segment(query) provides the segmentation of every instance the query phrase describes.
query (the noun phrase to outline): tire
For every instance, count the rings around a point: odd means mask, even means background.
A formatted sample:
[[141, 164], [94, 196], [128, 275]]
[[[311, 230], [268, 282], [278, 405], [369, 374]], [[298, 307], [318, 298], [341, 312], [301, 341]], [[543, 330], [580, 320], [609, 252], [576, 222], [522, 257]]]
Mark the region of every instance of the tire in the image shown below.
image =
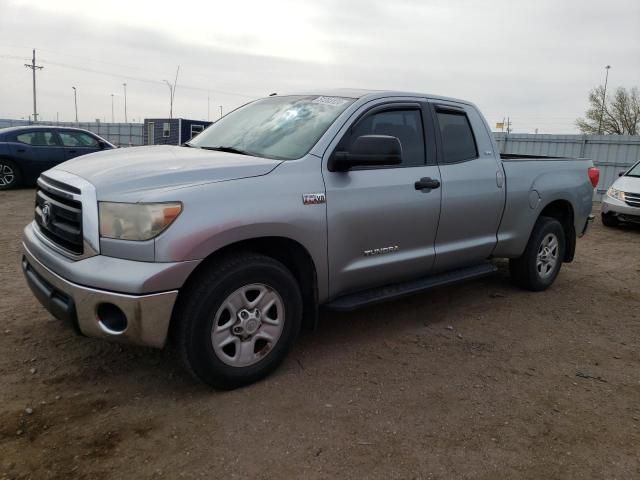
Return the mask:
[[179, 301], [174, 319], [175, 324], [174, 335], [178, 353], [187, 370], [199, 380], [217, 389], [231, 389], [255, 382], [271, 373], [284, 359], [299, 333], [302, 320], [302, 299], [299, 286], [291, 272], [281, 263], [267, 256], [247, 253], [228, 257], [211, 265], [200, 273], [188, 284], [185, 294]]
[[566, 242], [563, 227], [558, 220], [548, 217], [540, 217], [534, 227], [523, 255], [519, 258], [510, 260], [509, 266], [512, 279], [518, 286], [533, 291], [543, 291], [550, 287], [555, 280], [559, 272], [564, 258]]
[[4, 158], [0, 158], [0, 190], [8, 190], [17, 187], [22, 184], [22, 177], [21, 172], [19, 168], [16, 163], [11, 160]]
[[613, 215], [609, 214], [604, 214], [604, 212], [601, 216], [602, 223], [604, 226], [611, 227], [617, 227], [620, 223], [618, 219]]

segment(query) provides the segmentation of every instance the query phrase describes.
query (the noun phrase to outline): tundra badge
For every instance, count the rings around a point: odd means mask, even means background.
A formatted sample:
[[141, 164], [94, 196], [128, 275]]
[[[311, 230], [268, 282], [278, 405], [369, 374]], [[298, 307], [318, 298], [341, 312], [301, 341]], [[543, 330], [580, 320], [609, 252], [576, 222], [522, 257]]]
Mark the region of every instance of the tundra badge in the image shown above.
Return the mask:
[[399, 247], [397, 245], [393, 246], [392, 246], [367, 250], [364, 251], [364, 255], [367, 256], [371, 256], [375, 255], [386, 254], [398, 251]]

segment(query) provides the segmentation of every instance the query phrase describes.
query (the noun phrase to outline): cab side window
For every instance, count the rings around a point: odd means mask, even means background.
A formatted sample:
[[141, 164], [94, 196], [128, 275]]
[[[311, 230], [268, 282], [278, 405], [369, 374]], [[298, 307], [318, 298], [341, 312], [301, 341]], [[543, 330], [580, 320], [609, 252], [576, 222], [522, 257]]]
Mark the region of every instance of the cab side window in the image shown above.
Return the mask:
[[402, 148], [402, 167], [425, 166], [425, 148], [424, 131], [421, 114], [418, 109], [399, 109], [397, 110], [385, 110], [370, 114], [359, 121], [351, 130], [347, 144], [349, 148], [357, 137], [364, 135], [386, 135], [398, 138]]
[[442, 159], [444, 163], [456, 163], [474, 159], [478, 157], [478, 152], [473, 132], [466, 114], [462, 112], [458, 113], [438, 111], [437, 114], [442, 143]]

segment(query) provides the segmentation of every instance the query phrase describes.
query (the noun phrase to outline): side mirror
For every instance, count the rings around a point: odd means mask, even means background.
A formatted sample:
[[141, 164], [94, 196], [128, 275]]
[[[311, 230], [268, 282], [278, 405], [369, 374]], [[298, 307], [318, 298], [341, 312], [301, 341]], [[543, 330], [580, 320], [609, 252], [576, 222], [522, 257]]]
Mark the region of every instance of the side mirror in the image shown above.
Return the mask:
[[356, 139], [348, 152], [335, 152], [329, 160], [328, 167], [329, 171], [336, 171], [345, 172], [356, 166], [382, 166], [397, 165], [401, 163], [402, 159], [402, 148], [399, 139], [396, 137], [384, 135], [364, 135], [357, 138]]
[[104, 141], [100, 140], [99, 139], [98, 144], [100, 149], [102, 150], [106, 148], [108, 148], [108, 146]]
[[620, 171], [622, 172], [619, 172], [618, 176], [620, 177], [624, 176], [626, 172], [624, 171]]

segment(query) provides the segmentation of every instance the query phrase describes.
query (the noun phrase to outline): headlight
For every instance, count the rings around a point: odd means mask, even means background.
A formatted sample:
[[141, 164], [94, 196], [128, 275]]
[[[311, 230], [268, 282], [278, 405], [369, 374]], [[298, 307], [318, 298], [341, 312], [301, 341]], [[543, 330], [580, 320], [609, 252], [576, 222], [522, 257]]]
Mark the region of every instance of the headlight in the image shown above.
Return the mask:
[[613, 198], [621, 201], [625, 201], [625, 192], [616, 189], [612, 187], [610, 187], [607, 191], [607, 195]]
[[158, 235], [170, 225], [182, 211], [182, 204], [178, 202], [156, 203], [127, 203], [99, 202], [100, 236], [109, 238], [140, 241], [152, 239]]

